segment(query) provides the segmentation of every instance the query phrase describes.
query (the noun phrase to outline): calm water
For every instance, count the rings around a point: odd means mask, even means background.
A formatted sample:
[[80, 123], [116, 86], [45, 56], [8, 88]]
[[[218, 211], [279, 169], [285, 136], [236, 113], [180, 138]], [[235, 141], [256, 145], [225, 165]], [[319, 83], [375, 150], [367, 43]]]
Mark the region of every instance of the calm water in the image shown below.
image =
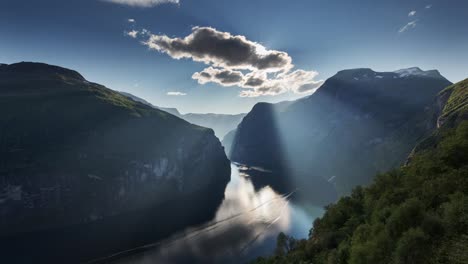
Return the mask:
[[[240, 263], [247, 262], [257, 256], [270, 254], [275, 247], [277, 233], [281, 231], [299, 238], [307, 237], [309, 230], [314, 219], [321, 216], [323, 212], [322, 208], [311, 206], [301, 206], [291, 200], [295, 192], [284, 194], [278, 193], [269, 186], [255, 188], [249, 176], [247, 168], [233, 164], [231, 166], [232, 171], [231, 180], [225, 190], [225, 198], [218, 210], [213, 220], [200, 226], [190, 227], [166, 240], [158, 243], [124, 253], [125, 257], [118, 257], [119, 260], [114, 262], [120, 264], [179, 263]], [[188, 200], [186, 206], [191, 206]]]

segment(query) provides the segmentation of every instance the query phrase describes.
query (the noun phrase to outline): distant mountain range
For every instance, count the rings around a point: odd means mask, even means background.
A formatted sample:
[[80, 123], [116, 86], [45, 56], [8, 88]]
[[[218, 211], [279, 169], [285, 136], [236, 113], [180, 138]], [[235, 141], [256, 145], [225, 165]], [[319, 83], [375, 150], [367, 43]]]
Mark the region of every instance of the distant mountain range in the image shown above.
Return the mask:
[[[191, 124], [177, 117], [126, 97], [101, 85], [87, 81], [76, 71], [40, 63], [19, 63], [0, 66], [0, 248], [14, 256], [17, 263], [31, 263], [50, 250], [41, 250], [42, 246], [55, 249], [51, 262], [62, 263], [81, 262], [93, 257], [109, 254], [153, 241], [188, 225], [208, 220], [223, 199], [225, 187], [230, 178], [230, 165], [221, 145], [211, 129]], [[24, 246], [30, 249], [25, 255], [20, 253]], [[192, 201], [188, 208], [185, 201]], [[54, 238], [44, 240], [47, 235]]]
[[[356, 187], [350, 195], [342, 198], [326, 208], [324, 216], [315, 220], [308, 239], [297, 240], [284, 234], [279, 235], [274, 256], [267, 258], [259, 258], [255, 263], [261, 264], [296, 263], [313, 263], [317, 264], [336, 263], [365, 264], [398, 263], [425, 264], [467, 263], [468, 256], [468, 108], [468, 78], [441, 91], [436, 97], [435, 118], [432, 124], [438, 128], [417, 144], [405, 166], [376, 176], [374, 182], [367, 187]], [[414, 78], [405, 74], [404, 78]]]
[[241, 121], [246, 114], [237, 114], [235, 115], [223, 114], [205, 113], [207, 114], [192, 113], [182, 114], [175, 108], [167, 108], [156, 106], [152, 104], [141, 98], [129, 93], [123, 92], [119, 92], [122, 94], [134, 100], [148, 105], [162, 110], [176, 116], [181, 118], [193, 124], [213, 129], [217, 137], [222, 140], [228, 132], [234, 130]]
[[259, 103], [246, 116], [236, 130], [226, 138], [224, 144], [230, 151], [229, 155], [232, 161], [263, 167], [272, 170], [283, 171], [293, 185], [298, 186], [317, 177], [333, 183], [341, 194], [349, 193], [356, 185], [369, 184], [376, 173], [386, 171], [402, 164], [415, 144], [434, 130], [437, 106], [436, 95], [451, 83], [436, 70], [423, 71], [417, 67], [390, 72], [377, 72], [365, 68], [339, 71], [335, 76], [330, 78], [312, 95], [298, 100], [284, 107], [273, 104]]

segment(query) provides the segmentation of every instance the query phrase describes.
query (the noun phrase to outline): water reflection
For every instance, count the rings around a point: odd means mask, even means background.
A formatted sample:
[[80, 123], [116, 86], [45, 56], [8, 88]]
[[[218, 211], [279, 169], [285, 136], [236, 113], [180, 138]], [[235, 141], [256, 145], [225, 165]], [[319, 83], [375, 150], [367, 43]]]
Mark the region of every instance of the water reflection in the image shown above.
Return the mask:
[[256, 189], [249, 178], [248, 169], [231, 164], [232, 170], [231, 180], [225, 191], [225, 198], [218, 210], [213, 220], [201, 226], [190, 228], [164, 241], [125, 253], [126, 257], [114, 262], [119, 264], [180, 263], [239, 263], [246, 262], [257, 256], [270, 254], [274, 248], [277, 234], [281, 231], [298, 237], [306, 237], [311, 224], [315, 218], [323, 213], [322, 209], [315, 207], [304, 208], [295, 204], [290, 199], [294, 193], [280, 194], [274, 191], [269, 185]]

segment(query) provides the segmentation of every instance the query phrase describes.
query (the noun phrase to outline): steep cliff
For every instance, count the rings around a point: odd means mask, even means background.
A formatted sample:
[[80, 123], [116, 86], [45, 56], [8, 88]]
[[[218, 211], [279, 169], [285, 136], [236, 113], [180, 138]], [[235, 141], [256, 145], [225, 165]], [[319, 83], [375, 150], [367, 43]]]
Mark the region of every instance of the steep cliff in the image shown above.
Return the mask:
[[[35, 231], [102, 221], [122, 215], [130, 221], [132, 212], [152, 214], [160, 208], [166, 208], [173, 200], [175, 210], [166, 211], [175, 218], [179, 215], [190, 218], [178, 204], [185, 199], [197, 200], [200, 196], [207, 201], [213, 201], [212, 212], [221, 201], [226, 183], [230, 176], [230, 165], [219, 142], [212, 130], [194, 125], [167, 113], [132, 100], [101, 85], [89, 82], [75, 71], [39, 63], [0, 65], [0, 236], [13, 235], [19, 232]], [[207, 204], [190, 204], [193, 209], [206, 209]], [[164, 224], [153, 218], [153, 227], [165, 228]]]

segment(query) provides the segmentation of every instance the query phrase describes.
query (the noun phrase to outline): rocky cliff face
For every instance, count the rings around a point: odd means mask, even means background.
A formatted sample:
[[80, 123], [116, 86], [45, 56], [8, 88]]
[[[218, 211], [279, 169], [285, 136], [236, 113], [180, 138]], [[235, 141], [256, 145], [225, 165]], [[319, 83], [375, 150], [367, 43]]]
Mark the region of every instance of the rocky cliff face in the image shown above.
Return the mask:
[[312, 177], [322, 178], [334, 183], [341, 194], [347, 193], [356, 185], [369, 183], [375, 173], [399, 166], [406, 158], [415, 144], [435, 128], [433, 120], [434, 112], [434, 99], [439, 92], [451, 83], [436, 71], [423, 71], [418, 68], [412, 68], [391, 72], [376, 72], [370, 69], [357, 69], [341, 71], [327, 81], [313, 95], [296, 101], [285, 108], [280, 108], [273, 105], [259, 104], [247, 115], [239, 126], [232, 147], [231, 160], [252, 165], [260, 165], [271, 169], [288, 171], [305, 182]]
[[[161, 206], [187, 198], [194, 199], [202, 196], [208, 200], [221, 201], [225, 185], [229, 181], [230, 165], [219, 142], [212, 130], [196, 126], [176, 117], [127, 98], [103, 86], [86, 81], [78, 72], [54, 66], [35, 63], [19, 63], [0, 67], [0, 235], [10, 235], [21, 232], [69, 226], [100, 221], [135, 211], [154, 210]], [[194, 208], [205, 208], [206, 205], [192, 204]]]

